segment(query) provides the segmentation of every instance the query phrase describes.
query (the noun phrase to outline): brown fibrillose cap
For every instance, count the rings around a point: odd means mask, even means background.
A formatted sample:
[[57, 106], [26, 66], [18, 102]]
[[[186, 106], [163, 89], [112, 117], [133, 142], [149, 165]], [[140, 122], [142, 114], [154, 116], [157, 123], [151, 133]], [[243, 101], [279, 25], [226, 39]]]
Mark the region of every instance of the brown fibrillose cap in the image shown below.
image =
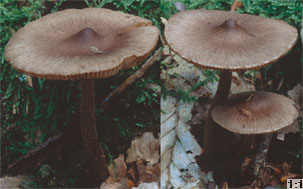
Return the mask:
[[165, 30], [165, 37], [171, 49], [189, 62], [203, 68], [208, 68], [212, 69], [238, 71], [242, 71], [261, 68], [272, 62], [276, 61], [282, 56], [286, 54], [294, 45], [297, 39], [298, 34], [296, 29], [283, 21], [245, 14], [240, 14], [232, 12], [213, 10], [191, 10], [177, 13], [170, 18]]
[[50, 79], [79, 79], [84, 78], [88, 79], [93, 78], [104, 78], [109, 77], [117, 73], [120, 69], [132, 67], [147, 57], [157, 44], [159, 33], [158, 29], [152, 25], [149, 20], [117, 11], [112, 11], [107, 9], [95, 8], [80, 9], [69, 9], [50, 14], [30, 23], [15, 33], [5, 48], [5, 56], [15, 69], [30, 75]]
[[257, 134], [268, 133], [276, 131], [282, 128], [290, 125], [297, 117], [298, 113], [294, 105], [295, 103], [290, 99], [284, 96], [273, 93], [267, 92], [262, 92], [248, 92], [231, 95], [226, 101], [218, 105], [213, 109], [212, 113], [212, 117], [214, 120], [216, 122], [224, 128], [235, 133], [246, 134]]

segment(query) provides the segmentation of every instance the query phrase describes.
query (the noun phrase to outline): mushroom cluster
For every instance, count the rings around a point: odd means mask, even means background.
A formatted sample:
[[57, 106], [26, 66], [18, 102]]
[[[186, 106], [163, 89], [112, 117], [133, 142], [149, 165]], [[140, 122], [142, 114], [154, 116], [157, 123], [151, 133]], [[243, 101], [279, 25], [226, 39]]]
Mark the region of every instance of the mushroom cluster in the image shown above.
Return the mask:
[[152, 51], [157, 43], [159, 35], [159, 31], [149, 20], [121, 12], [98, 8], [87, 8], [82, 10], [74, 9], [69, 9], [50, 14], [28, 24], [13, 35], [5, 48], [5, 57], [16, 70], [20, 71], [32, 76], [55, 80], [77, 80], [81, 79], [81, 87], [82, 91], [80, 113], [80, 124], [83, 142], [89, 160], [90, 168], [90, 177], [93, 178], [92, 185], [98, 186], [101, 180], [105, 179], [107, 175], [107, 168], [103, 150], [98, 141], [98, 136], [95, 121], [95, 113], [94, 109], [95, 103], [94, 78], [106, 78], [115, 75], [119, 70], [129, 68], [137, 64], [146, 58]]
[[259, 69], [267, 65], [276, 61], [287, 53], [294, 45], [297, 39], [298, 34], [296, 29], [283, 21], [266, 18], [258, 16], [215, 10], [190, 10], [177, 13], [170, 18], [165, 29], [165, 37], [170, 48], [185, 60], [201, 68], [215, 69], [220, 71], [220, 76], [218, 88], [210, 107], [207, 120], [205, 124], [203, 162], [199, 161], [206, 170], [215, 170], [217, 165], [221, 163], [219, 159], [220, 146], [216, 146], [217, 140], [223, 140], [227, 144], [229, 139], [220, 135], [223, 131], [217, 132], [224, 128], [234, 133], [247, 134], [258, 134], [272, 132], [282, 128], [291, 124], [293, 120], [297, 117], [297, 112], [293, 101], [286, 97], [268, 92], [258, 92], [238, 94], [233, 95], [228, 98], [231, 85], [232, 71], [243, 71]]

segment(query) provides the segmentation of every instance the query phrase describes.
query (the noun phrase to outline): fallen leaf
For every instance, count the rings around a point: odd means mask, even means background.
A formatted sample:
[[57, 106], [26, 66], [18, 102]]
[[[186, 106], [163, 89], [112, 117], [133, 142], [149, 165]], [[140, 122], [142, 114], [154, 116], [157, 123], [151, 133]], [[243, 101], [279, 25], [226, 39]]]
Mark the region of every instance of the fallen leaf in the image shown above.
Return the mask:
[[19, 176], [11, 177], [7, 177], [0, 178], [0, 188], [15, 188], [13, 189], [22, 188], [29, 188], [30, 186], [29, 184], [34, 182], [32, 176], [22, 175], [17, 175]]
[[261, 71], [256, 71], [256, 79], [260, 81], [262, 86], [264, 85], [264, 82], [263, 77]]
[[142, 183], [137, 186], [139, 187], [134, 187], [131, 189], [159, 189], [158, 183], [154, 182], [150, 183]]
[[282, 165], [283, 176], [284, 175], [288, 175], [290, 170], [291, 170], [291, 165], [286, 162], [285, 161]]
[[233, 75], [232, 78], [231, 88], [230, 93], [233, 94], [244, 92], [251, 91], [255, 91], [255, 86], [246, 82], [246, 81], [238, 76]]
[[128, 188], [133, 188], [135, 185], [133, 181], [129, 179], [128, 180]]
[[124, 179], [120, 179], [113, 183], [111, 182], [106, 181], [105, 183], [104, 181], [100, 187], [100, 189], [128, 189], [128, 179], [126, 178], [122, 178]]
[[[201, 148], [191, 134], [189, 130], [189, 126], [182, 121], [188, 121], [192, 118], [191, 111], [193, 104], [189, 106], [182, 103], [176, 103], [176, 98], [169, 96], [164, 99], [161, 99], [161, 137], [161, 149], [160, 147], [161, 155], [161, 188], [168, 188], [172, 187], [177, 188], [199, 188], [201, 185], [201, 172], [195, 160], [195, 156], [200, 155], [201, 153]], [[179, 115], [179, 107], [185, 115], [181, 117]], [[182, 108], [187, 107], [183, 111]]]
[[136, 163], [138, 169], [139, 181], [137, 182], [142, 183], [159, 182], [160, 176], [160, 165], [159, 163], [152, 165], [148, 165], [150, 164], [145, 165], [143, 160], [139, 159]]
[[[299, 112], [298, 117], [302, 117], [302, 100], [303, 94], [302, 96], [303, 90], [302, 86], [301, 84], [297, 84], [293, 89], [288, 91], [287, 93], [290, 98], [294, 101]], [[286, 127], [282, 129], [277, 132], [277, 139], [284, 141], [285, 135], [285, 134], [292, 133], [296, 133], [300, 131], [300, 125], [297, 119], [295, 119], [293, 123], [289, 126]]]
[[136, 172], [138, 172], [136, 168], [134, 167], [136, 166], [131, 166], [128, 171], [128, 173], [134, 181], [137, 181], [138, 180], [136, 175], [138, 175], [138, 173]]
[[27, 82], [27, 83], [29, 87], [33, 88], [33, 82], [31, 76], [27, 75], [26, 74]]
[[281, 170], [279, 170], [281, 169], [273, 166], [269, 166], [274, 172], [275, 174], [280, 175], [282, 174]]
[[120, 178], [124, 178], [126, 177], [126, 173], [127, 167], [125, 162], [124, 161], [124, 155], [122, 154], [120, 154], [119, 157], [114, 160], [114, 163], [110, 164], [108, 168], [109, 173], [110, 177], [114, 178], [114, 180], [116, 180]]
[[282, 183], [283, 183], [287, 181], [287, 179], [294, 179], [300, 176], [301, 175], [295, 174], [288, 174], [290, 175], [282, 176], [280, 180]]
[[133, 162], [139, 159], [140, 158], [146, 161], [149, 165], [153, 165], [159, 162], [159, 157], [160, 159], [159, 152], [159, 139], [154, 138], [153, 133], [149, 132], [146, 132], [140, 137], [132, 141], [131, 146], [131, 148], [127, 150], [128, 158], [127, 156], [126, 162], [129, 163]]
[[245, 159], [242, 164], [241, 166], [243, 167], [247, 167], [246, 166], [250, 165], [251, 162], [251, 158], [245, 157]]
[[241, 7], [243, 3], [243, 2], [236, 0], [234, 0], [234, 1], [231, 7], [230, 11], [233, 12], [237, 9]]
[[302, 103], [303, 89], [301, 84], [297, 84], [293, 89], [288, 91], [287, 93], [290, 98], [293, 99], [296, 104], [302, 107]]
[[222, 189], [228, 189], [229, 187], [228, 188], [228, 183], [225, 181], [222, 185]]

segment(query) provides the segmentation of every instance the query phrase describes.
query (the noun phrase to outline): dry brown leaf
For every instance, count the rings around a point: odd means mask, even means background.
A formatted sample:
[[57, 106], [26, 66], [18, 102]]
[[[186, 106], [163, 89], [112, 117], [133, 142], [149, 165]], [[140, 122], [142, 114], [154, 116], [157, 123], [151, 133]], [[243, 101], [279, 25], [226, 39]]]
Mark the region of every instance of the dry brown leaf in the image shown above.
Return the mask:
[[[290, 98], [294, 101], [299, 112], [298, 116], [301, 117], [302, 117], [302, 92], [303, 89], [300, 83], [293, 88], [293, 89], [288, 91], [287, 93]], [[293, 120], [295, 121], [289, 126], [282, 129], [278, 131], [277, 135], [277, 139], [281, 140], [283, 141], [285, 137], [285, 134], [292, 133], [296, 133], [300, 131], [300, 126], [297, 120]]]
[[251, 91], [255, 91], [255, 86], [246, 82], [241, 78], [234, 72], [233, 73], [232, 78], [231, 91], [230, 89], [231, 94], [234, 94], [244, 92]]
[[152, 165], [149, 164], [145, 165], [143, 160], [139, 159], [138, 159], [136, 163], [137, 165], [139, 177], [139, 183], [146, 183], [155, 182], [159, 182], [160, 178], [160, 165], [159, 163]]
[[127, 150], [128, 158], [127, 156], [126, 162], [129, 163], [133, 162], [140, 158], [146, 161], [149, 165], [153, 165], [159, 162], [159, 156], [160, 158], [159, 151], [159, 140], [155, 138], [154, 139], [153, 133], [149, 132], [146, 132], [140, 137], [132, 141], [131, 146], [131, 148]]
[[241, 7], [243, 3], [243, 2], [236, 0], [234, 0], [233, 5], [232, 3], [231, 10], [229, 11], [233, 12], [237, 9], [240, 8], [241, 8]]
[[27, 75], [26, 75], [28, 87], [29, 85], [32, 89], [33, 87], [33, 82], [31, 76]]
[[139, 187], [135, 187], [132, 189], [159, 189], [158, 183], [154, 182], [150, 183], [142, 183], [137, 186]]
[[301, 175], [295, 174], [288, 174], [290, 175], [282, 176], [280, 180], [282, 183], [283, 183], [287, 181], [287, 179], [294, 179], [300, 176]]
[[132, 179], [137, 182], [138, 178], [137, 180], [138, 176], [137, 177], [138, 173], [137, 169], [133, 163], [132, 165], [129, 169], [128, 171], [128, 175], [130, 175], [131, 179]]
[[102, 183], [102, 186], [101, 184], [100, 189], [128, 189], [128, 179], [126, 178], [122, 178], [124, 179], [120, 179], [115, 182], [110, 181], [106, 180], [106, 182]]
[[229, 187], [228, 186], [228, 182], [226, 180], [222, 185], [222, 189], [228, 189]]
[[301, 84], [297, 84], [293, 89], [288, 91], [287, 93], [290, 98], [294, 100], [294, 101], [298, 106], [302, 106], [302, 98], [303, 94], [301, 93], [303, 93], [303, 89]]
[[[108, 169], [110, 176], [111, 177], [115, 179], [113, 180], [117, 180], [117, 179], [126, 177], [126, 173], [127, 167], [125, 162], [124, 161], [124, 155], [122, 154], [120, 154], [119, 157], [114, 160], [114, 164], [109, 165]], [[116, 168], [116, 172], [115, 170]]]
[[284, 141], [285, 137], [285, 134], [291, 133], [295, 133], [299, 132], [300, 126], [297, 120], [294, 120], [294, 121], [291, 125], [286, 127], [282, 129], [277, 132], [277, 139]]
[[284, 175], [288, 175], [290, 170], [291, 170], [291, 165], [286, 162], [285, 161], [282, 165], [283, 176]]
[[135, 184], [132, 180], [128, 179], [128, 188], [132, 188], [136, 185]]
[[115, 159], [113, 164], [108, 167], [109, 175], [107, 179], [100, 187], [100, 189], [120, 189], [133, 188], [136, 184], [134, 183], [144, 183], [155, 182], [159, 183], [160, 175], [160, 164], [158, 163], [159, 159], [159, 140], [155, 138], [151, 132], [146, 132], [140, 137], [132, 141], [131, 148], [127, 150], [128, 156], [127, 162], [130, 163], [136, 161], [136, 165], [132, 164], [129, 170], [124, 160], [124, 155], [120, 154], [118, 158]]
[[260, 81], [262, 86], [263, 86], [264, 81], [263, 78], [261, 71], [256, 71], [256, 79]]
[[30, 186], [26, 186], [26, 183], [33, 183], [34, 181], [32, 177], [32, 176], [23, 175], [19, 175], [15, 177], [8, 177], [6, 176], [2, 178], [0, 178], [0, 188], [12, 188], [16, 189], [21, 188], [28, 187]]
[[274, 174], [281, 175], [282, 174], [281, 170], [279, 170], [281, 169], [273, 166], [267, 166], [269, 167], [276, 173]]
[[245, 157], [245, 160], [243, 162], [241, 166], [244, 167], [248, 167], [246, 166], [250, 165], [251, 161], [251, 158]]

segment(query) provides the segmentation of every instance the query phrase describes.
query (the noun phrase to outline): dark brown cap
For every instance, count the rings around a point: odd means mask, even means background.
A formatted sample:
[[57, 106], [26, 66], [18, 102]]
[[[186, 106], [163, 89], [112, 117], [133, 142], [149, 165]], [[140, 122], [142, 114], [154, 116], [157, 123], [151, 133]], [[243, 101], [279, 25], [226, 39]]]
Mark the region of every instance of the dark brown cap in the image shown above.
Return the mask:
[[5, 48], [5, 56], [15, 69], [30, 75], [50, 79], [59, 79], [104, 78], [109, 77], [117, 73], [120, 69], [132, 67], [147, 57], [152, 51], [157, 44], [159, 33], [158, 29], [152, 25], [151, 21], [135, 16], [116, 11], [99, 8], [87, 8], [82, 10], [76, 9], [69, 9], [50, 14], [30, 23], [15, 33]]
[[272, 62], [276, 61], [282, 56], [286, 54], [294, 45], [298, 36], [296, 29], [283, 21], [245, 14], [240, 14], [232, 12], [213, 10], [201, 10], [191, 10], [177, 13], [170, 18], [165, 29], [165, 37], [172, 50], [188, 61], [200, 67], [221, 70], [241, 71], [261, 68]]
[[235, 133], [246, 134], [254, 134], [269, 133], [280, 129], [290, 125], [294, 121], [298, 115], [298, 113], [294, 105], [295, 104], [291, 99], [284, 96], [273, 93], [267, 92], [259, 92], [248, 92], [231, 95], [226, 102], [218, 105], [213, 109], [212, 113], [212, 117], [214, 120], [216, 122], [224, 128]]

